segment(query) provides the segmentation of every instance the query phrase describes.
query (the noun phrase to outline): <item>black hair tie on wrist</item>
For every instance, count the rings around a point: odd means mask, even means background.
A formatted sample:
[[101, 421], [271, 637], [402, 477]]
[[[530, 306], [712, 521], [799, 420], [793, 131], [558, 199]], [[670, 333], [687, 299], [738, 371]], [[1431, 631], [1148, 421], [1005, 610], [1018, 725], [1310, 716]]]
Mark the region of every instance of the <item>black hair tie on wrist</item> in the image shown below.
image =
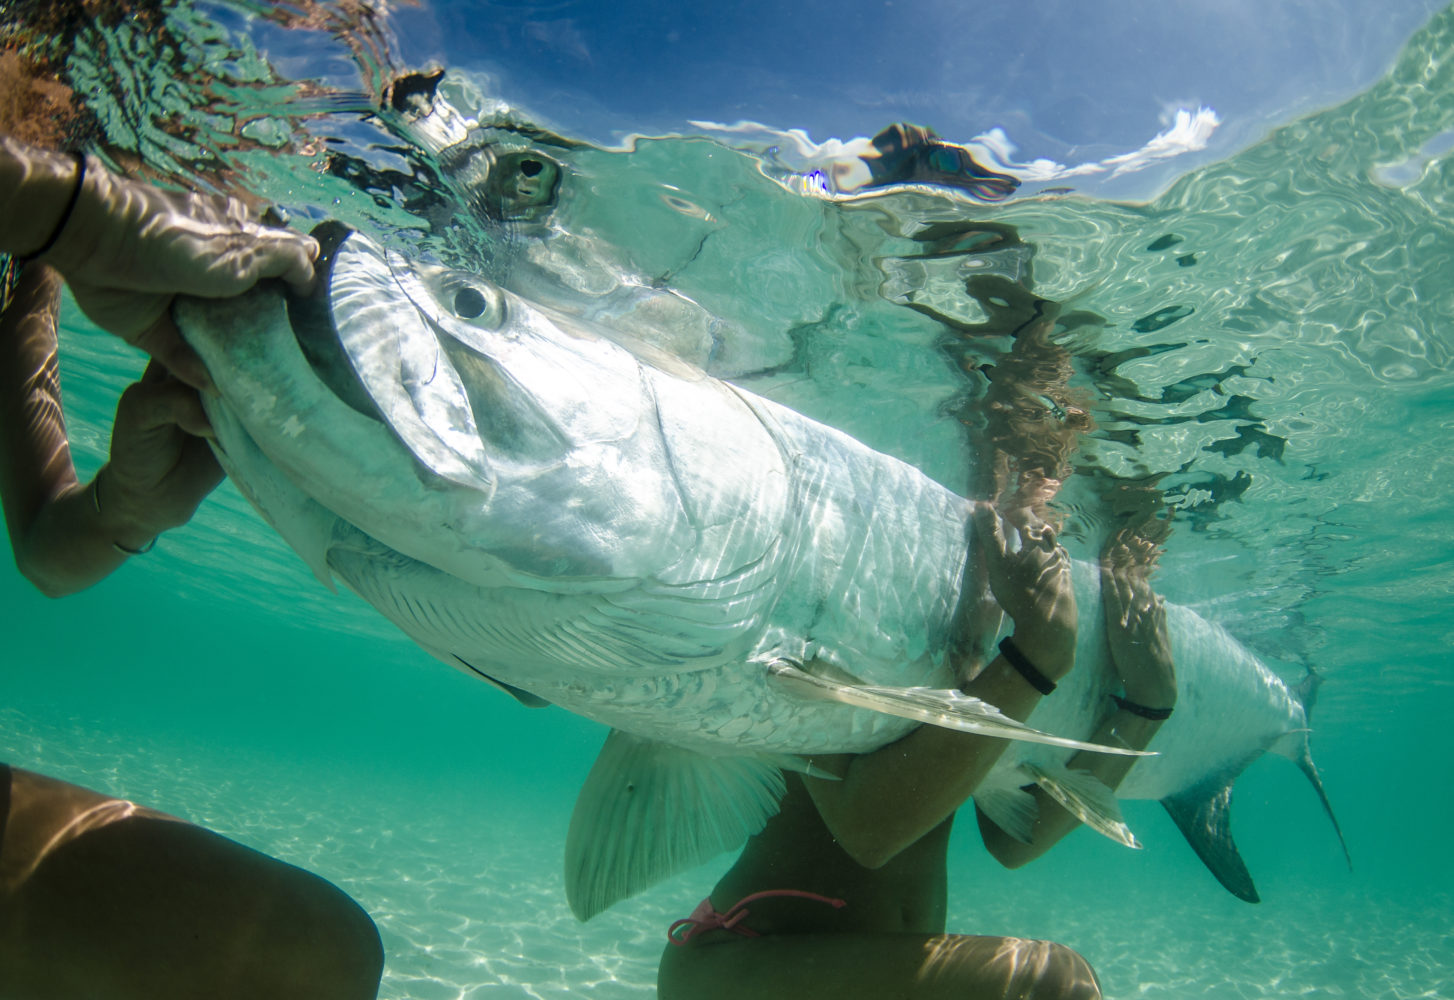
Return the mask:
[[[119, 553], [128, 557], [147, 554], [155, 548], [159, 535], [154, 537], [140, 548], [130, 548], [116, 541], [111, 542], [113, 549]], [[107, 466], [103, 465], [101, 470], [98, 470], [89, 487], [93, 509], [98, 517], [103, 516], [103, 511], [100, 498], [99, 485], [101, 472]]]
[[1130, 713], [1151, 721], [1164, 721], [1172, 715], [1173, 708], [1152, 708], [1136, 703], [1117, 695], [1110, 696], [1119, 708]]
[[998, 649], [1012, 667], [1033, 687], [1043, 695], [1049, 695], [1055, 690], [1057, 685], [1041, 672], [1013, 643], [1011, 637], [1007, 636], [998, 643]]
[[51, 233], [38, 250], [19, 258], [23, 263], [33, 261], [51, 250], [59, 239], [69, 222], [80, 197], [84, 185], [86, 169], [86, 156], [78, 151], [69, 154], [75, 161], [77, 166], [75, 183], [67, 203]]

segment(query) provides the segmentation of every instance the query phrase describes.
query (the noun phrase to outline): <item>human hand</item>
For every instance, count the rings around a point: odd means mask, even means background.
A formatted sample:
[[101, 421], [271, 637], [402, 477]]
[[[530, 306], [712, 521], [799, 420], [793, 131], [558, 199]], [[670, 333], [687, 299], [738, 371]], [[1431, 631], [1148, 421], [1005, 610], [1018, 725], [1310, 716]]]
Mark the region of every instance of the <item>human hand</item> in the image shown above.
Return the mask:
[[140, 379], [121, 395], [113, 427], [109, 461], [93, 483], [96, 506], [108, 523], [113, 541], [128, 549], [141, 549], [162, 532], [188, 522], [202, 501], [224, 477], [206, 439], [212, 433], [196, 391], [169, 373], [158, 361], [151, 362]]
[[1148, 579], [1160, 553], [1158, 541], [1125, 528], [1111, 537], [1102, 553], [1100, 564], [1101, 590], [1112, 659], [1129, 701], [1150, 708], [1160, 709], [1175, 706], [1177, 694], [1174, 666], [1167, 627], [1164, 600], [1152, 590]]
[[985, 560], [990, 588], [998, 604], [1015, 622], [1015, 645], [1053, 679], [1068, 670], [1074, 655], [1077, 609], [1067, 552], [1057, 542], [1053, 528], [1026, 507], [1001, 515], [992, 505], [982, 502], [975, 504], [972, 524]]
[[265, 226], [251, 219], [247, 206], [235, 199], [174, 192], [112, 175], [91, 159], [73, 211], [44, 260], [63, 274], [80, 308], [99, 326], [144, 350], [193, 388], [211, 388], [211, 381], [197, 356], [185, 344], [170, 317], [170, 303], [177, 293], [219, 298], [239, 294], [265, 278], [280, 278], [302, 292], [311, 285], [317, 242], [290, 230]]

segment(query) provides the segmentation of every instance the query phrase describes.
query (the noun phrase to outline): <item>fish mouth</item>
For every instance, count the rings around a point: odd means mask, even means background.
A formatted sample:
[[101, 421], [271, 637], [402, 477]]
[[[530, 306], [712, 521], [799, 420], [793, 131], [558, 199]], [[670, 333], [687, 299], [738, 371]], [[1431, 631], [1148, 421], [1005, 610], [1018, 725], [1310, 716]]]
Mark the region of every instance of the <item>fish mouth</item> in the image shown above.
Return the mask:
[[339, 400], [361, 414], [379, 422], [385, 422], [377, 405], [363, 383], [345, 351], [330, 299], [334, 266], [341, 248], [355, 230], [336, 220], [327, 220], [314, 227], [310, 234], [319, 243], [320, 251], [314, 266], [315, 281], [311, 292], [305, 296], [290, 296], [287, 301], [289, 323], [302, 353], [315, 374]]
[[336, 399], [358, 413], [389, 428], [400, 445], [429, 473], [476, 490], [494, 478], [471, 408], [470, 390], [450, 361], [444, 332], [431, 314], [429, 293], [418, 275], [430, 268], [412, 264], [341, 222], [325, 221], [311, 231], [320, 247], [312, 293], [288, 300], [287, 311], [290, 329], [311, 372]]

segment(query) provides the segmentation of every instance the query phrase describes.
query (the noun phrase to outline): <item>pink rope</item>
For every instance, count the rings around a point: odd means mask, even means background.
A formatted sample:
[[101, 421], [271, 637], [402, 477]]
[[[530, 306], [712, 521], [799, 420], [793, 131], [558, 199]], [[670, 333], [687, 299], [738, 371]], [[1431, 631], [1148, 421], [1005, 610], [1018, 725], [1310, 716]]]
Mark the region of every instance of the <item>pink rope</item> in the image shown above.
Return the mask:
[[[748, 904], [763, 898], [780, 897], [803, 898], [831, 905], [836, 909], [842, 909], [847, 905], [846, 901], [810, 892], [790, 889], [762, 891], [748, 895], [729, 908], [726, 913], [718, 913], [711, 905], [710, 897], [703, 900], [689, 917], [676, 920], [668, 930], [669, 941], [675, 945], [683, 945], [698, 935], [714, 930], [727, 930], [745, 937], [757, 938], [761, 934], [741, 923], [750, 914], [746, 908]], [[677, 933], [685, 927], [685, 933]]]

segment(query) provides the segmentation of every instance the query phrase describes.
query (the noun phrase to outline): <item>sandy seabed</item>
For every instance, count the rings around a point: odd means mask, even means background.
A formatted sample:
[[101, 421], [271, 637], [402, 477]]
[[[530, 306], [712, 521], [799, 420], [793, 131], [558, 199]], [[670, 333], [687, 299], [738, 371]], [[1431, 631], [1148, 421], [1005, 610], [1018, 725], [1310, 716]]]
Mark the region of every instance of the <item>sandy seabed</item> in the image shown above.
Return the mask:
[[[222, 753], [179, 753], [0, 710], [0, 760], [107, 790], [188, 818], [334, 881], [375, 916], [388, 960], [380, 996], [386, 1000], [559, 1000], [570, 996], [622, 1000], [654, 996], [656, 966], [670, 921], [689, 912], [727, 861], [673, 879], [583, 925], [574, 919], [565, 902], [560, 871], [568, 802], [547, 809], [534, 802], [511, 812], [426, 785], [284, 770]], [[952, 886], [949, 928], [999, 934], [1024, 928], [1075, 946], [1099, 970], [1107, 996], [1159, 1000], [1324, 997], [1454, 1000], [1454, 901], [1439, 896], [1416, 903], [1367, 895], [1339, 880], [1271, 909], [1247, 907], [1230, 912], [1214, 888], [1171, 901], [1154, 885], [1124, 884], [1114, 904], [1071, 906], [1070, 888], [1026, 880], [977, 895]]]

